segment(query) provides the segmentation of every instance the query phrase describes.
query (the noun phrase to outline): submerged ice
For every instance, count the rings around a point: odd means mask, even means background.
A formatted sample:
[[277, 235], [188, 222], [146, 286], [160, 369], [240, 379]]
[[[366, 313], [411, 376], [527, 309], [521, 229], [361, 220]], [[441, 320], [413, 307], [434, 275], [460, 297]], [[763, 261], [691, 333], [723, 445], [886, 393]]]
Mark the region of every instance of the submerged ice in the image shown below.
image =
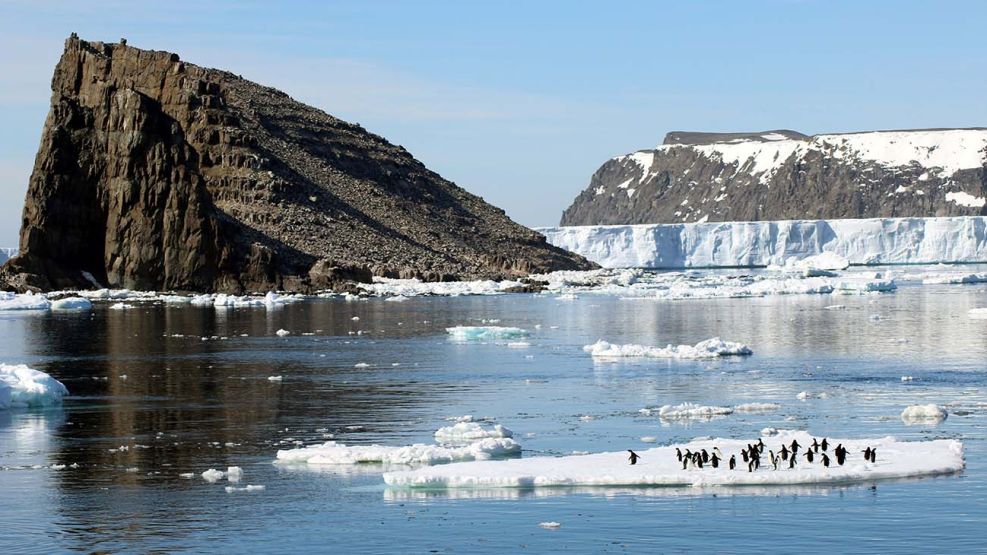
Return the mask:
[[456, 326], [447, 328], [446, 331], [452, 340], [463, 341], [505, 339], [511, 339], [527, 337], [529, 333], [527, 330], [515, 327], [491, 326]]

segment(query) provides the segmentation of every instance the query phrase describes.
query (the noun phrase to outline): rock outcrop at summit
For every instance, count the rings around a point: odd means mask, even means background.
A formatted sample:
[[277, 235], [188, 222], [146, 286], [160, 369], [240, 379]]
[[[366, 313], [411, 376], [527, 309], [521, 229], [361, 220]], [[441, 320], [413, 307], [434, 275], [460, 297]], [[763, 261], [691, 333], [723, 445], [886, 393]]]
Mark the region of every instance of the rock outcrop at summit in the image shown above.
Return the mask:
[[560, 225], [643, 224], [701, 222], [985, 215], [987, 211], [987, 128], [867, 132], [808, 136], [787, 129], [754, 133], [710, 133], [670, 132], [659, 147], [609, 159], [594, 174], [589, 185], [563, 214]]
[[23, 291], [104, 286], [148, 290], [243, 292], [274, 289], [303, 292], [370, 280], [372, 275], [443, 280], [516, 277], [535, 272], [593, 267], [585, 259], [547, 244], [543, 236], [510, 220], [503, 212], [429, 170], [403, 148], [361, 128], [291, 99], [286, 94], [228, 73], [185, 63], [176, 54], [84, 40], [71, 36], [53, 75], [51, 104], [30, 182], [23, 217], [19, 253], [0, 270], [0, 284]]

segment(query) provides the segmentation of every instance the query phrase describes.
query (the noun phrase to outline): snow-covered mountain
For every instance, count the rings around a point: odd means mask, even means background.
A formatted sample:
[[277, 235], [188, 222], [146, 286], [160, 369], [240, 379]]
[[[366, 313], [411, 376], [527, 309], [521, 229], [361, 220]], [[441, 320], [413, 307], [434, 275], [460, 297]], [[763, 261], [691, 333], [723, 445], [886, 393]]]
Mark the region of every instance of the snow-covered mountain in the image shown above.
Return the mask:
[[788, 129], [755, 133], [668, 133], [663, 145], [607, 160], [593, 176], [590, 184], [563, 214], [561, 225], [629, 224], [853, 218], [956, 216], [987, 214], [987, 177], [987, 128], [863, 132], [806, 136]]

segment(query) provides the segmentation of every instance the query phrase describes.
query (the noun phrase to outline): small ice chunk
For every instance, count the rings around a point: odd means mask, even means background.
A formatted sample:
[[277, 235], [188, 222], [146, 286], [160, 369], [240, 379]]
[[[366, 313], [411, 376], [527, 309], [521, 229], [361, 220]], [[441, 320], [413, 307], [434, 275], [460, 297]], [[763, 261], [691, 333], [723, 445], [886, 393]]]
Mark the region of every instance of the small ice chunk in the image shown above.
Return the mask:
[[543, 522], [539, 523], [539, 527], [547, 529], [556, 529], [561, 527], [561, 523], [552, 521], [546, 521], [548, 522]]
[[189, 472], [187, 473], [181, 473], [180, 472], [179, 477], [185, 479], [193, 479], [195, 475], [194, 473]]
[[761, 430], [761, 435], [765, 437], [769, 437], [777, 435], [779, 432], [779, 430], [775, 428], [771, 427], [766, 427]]
[[67, 388], [60, 382], [48, 374], [31, 368], [25, 365], [9, 365], [0, 363], [0, 409], [46, 407], [60, 405], [64, 396], [69, 394]]
[[522, 338], [529, 335], [529, 331], [515, 327], [490, 326], [457, 326], [446, 328], [446, 332], [451, 336], [451, 339], [461, 341]]
[[355, 368], [366, 368], [370, 367], [370, 364], [363, 362], [362, 362], [354, 365]]
[[688, 345], [668, 346], [663, 348], [630, 344], [619, 345], [600, 340], [595, 344], [583, 346], [583, 350], [595, 358], [612, 358], [635, 357], [688, 359], [700, 359], [715, 358], [727, 356], [746, 356], [752, 354], [752, 350], [746, 345], [736, 342], [724, 341], [717, 337], [702, 341], [693, 346]]
[[51, 310], [56, 311], [87, 311], [92, 309], [92, 303], [87, 299], [80, 297], [68, 297], [51, 302]]
[[288, 336], [291, 332], [287, 330], [283, 329], [280, 329], [275, 332], [277, 336], [282, 337]]
[[746, 403], [734, 406], [734, 410], [738, 412], [771, 412], [780, 409], [781, 405], [773, 403]]
[[646, 443], [655, 443], [657, 440], [657, 438], [653, 436], [644, 436], [640, 438], [640, 441]]
[[269, 376], [266, 380], [273, 382], [280, 382], [284, 379], [282, 375], [275, 375], [273, 376]]
[[243, 473], [242, 468], [237, 466], [232, 466], [227, 469], [226, 475], [229, 482], [238, 482], [242, 479]]
[[906, 425], [919, 424], [939, 423], [947, 419], [948, 415], [947, 411], [942, 407], [935, 404], [926, 404], [924, 405], [912, 405], [905, 408], [901, 414], [901, 419]]
[[734, 409], [729, 407], [709, 406], [686, 402], [678, 405], [663, 405], [658, 411], [660, 418], [665, 419], [707, 418], [714, 416], [728, 415], [734, 412]]
[[213, 483], [217, 482], [225, 476], [225, 473], [222, 471], [210, 468], [202, 473], [201, 477], [208, 482]]

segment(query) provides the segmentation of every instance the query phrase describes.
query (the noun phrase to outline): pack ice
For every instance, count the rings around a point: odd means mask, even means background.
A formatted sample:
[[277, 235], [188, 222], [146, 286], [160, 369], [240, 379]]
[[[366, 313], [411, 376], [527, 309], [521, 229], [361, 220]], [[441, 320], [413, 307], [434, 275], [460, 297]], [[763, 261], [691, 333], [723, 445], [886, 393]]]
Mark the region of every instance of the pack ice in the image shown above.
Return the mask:
[[[770, 462], [751, 472], [741, 463], [740, 450], [756, 440], [718, 439], [702, 438], [685, 444], [660, 447], [638, 452], [641, 458], [636, 465], [629, 465], [627, 451], [558, 457], [538, 457], [497, 461], [464, 462], [412, 470], [386, 472], [383, 477], [386, 484], [393, 487], [425, 488], [526, 488], [572, 486], [680, 486], [701, 487], [716, 486], [834, 484], [869, 482], [878, 480], [951, 474], [964, 469], [963, 444], [954, 440], [938, 440], [915, 442], [902, 442], [890, 437], [871, 439], [828, 439], [833, 446], [841, 443], [850, 451], [845, 465], [824, 466], [818, 456], [809, 464], [803, 457], [804, 450], [814, 438], [804, 431], [781, 431], [776, 435], [762, 438], [768, 449], [776, 451], [796, 438], [803, 447], [798, 464], [791, 470], [785, 464], [774, 471]], [[726, 460], [734, 454], [739, 462], [736, 470], [729, 470], [725, 460], [716, 469], [711, 467], [683, 469], [676, 456], [675, 448], [695, 450], [720, 448]], [[866, 447], [877, 448], [876, 463], [865, 462], [862, 452]]]
[[987, 216], [966, 217], [846, 219], [627, 225], [578, 226], [538, 228], [551, 244], [580, 254], [606, 268], [650, 268], [663, 269], [688, 268], [784, 266], [790, 260], [799, 260], [818, 255], [837, 256], [855, 265], [956, 263], [987, 262]]
[[63, 396], [68, 394], [67, 388], [60, 382], [48, 374], [31, 368], [25, 365], [14, 365], [0, 364], [0, 410], [16, 408], [46, 407], [61, 404]]

